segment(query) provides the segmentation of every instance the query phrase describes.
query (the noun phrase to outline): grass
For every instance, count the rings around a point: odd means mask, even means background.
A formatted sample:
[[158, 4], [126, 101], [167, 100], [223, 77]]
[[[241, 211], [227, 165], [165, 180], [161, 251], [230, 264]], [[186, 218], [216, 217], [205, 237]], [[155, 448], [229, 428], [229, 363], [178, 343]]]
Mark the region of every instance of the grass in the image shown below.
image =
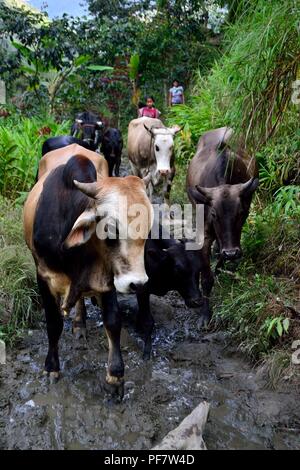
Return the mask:
[[0, 197], [0, 335], [10, 346], [22, 336], [23, 330], [34, 323], [38, 315], [39, 307], [34, 263], [31, 255], [24, 242], [22, 222], [22, 208], [13, 205], [9, 200]]
[[[43, 142], [50, 136], [65, 134], [69, 132], [70, 125], [67, 121], [62, 124], [57, 124], [51, 119], [32, 119], [21, 117], [17, 120], [15, 117], [13, 118], [0, 119], [0, 194], [13, 200], [16, 200], [22, 203], [35, 180]], [[46, 128], [51, 133], [48, 135], [43, 135]]]

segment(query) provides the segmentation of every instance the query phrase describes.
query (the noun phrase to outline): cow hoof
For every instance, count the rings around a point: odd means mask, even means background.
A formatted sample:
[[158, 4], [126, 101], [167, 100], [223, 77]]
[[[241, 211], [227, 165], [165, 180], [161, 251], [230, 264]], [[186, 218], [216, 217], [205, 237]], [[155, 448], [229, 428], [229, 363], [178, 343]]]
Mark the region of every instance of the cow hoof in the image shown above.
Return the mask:
[[144, 349], [143, 353], [142, 358], [144, 361], [149, 361], [151, 358], [151, 351], [145, 351]]
[[208, 329], [210, 321], [210, 320], [211, 319], [206, 316], [202, 316], [198, 319], [197, 324], [197, 329], [199, 330]]
[[46, 370], [44, 370], [43, 373], [44, 376], [48, 378], [51, 384], [54, 384], [58, 382], [60, 376], [60, 372], [58, 371], [52, 371], [50, 372]]
[[108, 403], [110, 404], [119, 403], [123, 400], [124, 394], [124, 379], [122, 378], [113, 377], [109, 376], [106, 380], [105, 386], [105, 390], [108, 396]]
[[80, 340], [82, 337], [86, 342], [87, 338], [87, 334], [86, 327], [73, 327], [72, 332], [73, 330], [73, 334], [76, 340]]

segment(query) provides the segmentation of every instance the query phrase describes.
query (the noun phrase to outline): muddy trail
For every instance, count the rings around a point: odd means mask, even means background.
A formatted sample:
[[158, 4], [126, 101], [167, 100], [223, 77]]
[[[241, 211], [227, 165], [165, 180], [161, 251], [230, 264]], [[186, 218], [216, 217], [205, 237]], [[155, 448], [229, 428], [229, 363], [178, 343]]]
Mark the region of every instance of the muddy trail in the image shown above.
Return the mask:
[[104, 392], [105, 369], [107, 358], [107, 340], [103, 329], [100, 310], [88, 303], [88, 341], [74, 339], [71, 330], [71, 320], [66, 320], [60, 346], [62, 376], [57, 384], [50, 384], [42, 374], [47, 345], [45, 324], [41, 323], [37, 329], [29, 331], [18, 350], [9, 351], [6, 366], [1, 366], [0, 401], [0, 449], [149, 449], [157, 443], [204, 399], [210, 402], [211, 408], [204, 436], [208, 449], [299, 449], [300, 412], [297, 392], [285, 389], [269, 390], [260, 371], [252, 368], [230, 345], [226, 332], [212, 332], [202, 333], [197, 330], [197, 315], [187, 309], [177, 294], [171, 293], [163, 299], [152, 296], [152, 308], [156, 321], [153, 357], [150, 361], [142, 361], [142, 343], [134, 328], [136, 301], [134, 296], [120, 296], [119, 300], [124, 322], [122, 333], [122, 348], [125, 365], [125, 395], [122, 404], [110, 404]]
[[[123, 319], [121, 343], [125, 368], [125, 394], [122, 404], [110, 404], [104, 390], [105, 371], [108, 353], [108, 345], [101, 318], [101, 310], [88, 301], [87, 340], [77, 340], [72, 336], [71, 319], [65, 321], [63, 334], [60, 341], [61, 379], [55, 384], [51, 384], [42, 374], [47, 347], [46, 325], [41, 321], [36, 329], [28, 331], [18, 348], [8, 352], [6, 366], [0, 366], [0, 449], [150, 449], [155, 445], [203, 400], [207, 400], [211, 407], [208, 421], [205, 430], [204, 439], [208, 449], [300, 449], [300, 420], [299, 393], [288, 386], [279, 388], [275, 391], [269, 389], [261, 371], [252, 367], [237, 351], [236, 346], [231, 345], [226, 332], [204, 332], [197, 329], [198, 318], [196, 313], [186, 308], [180, 296], [173, 292], [163, 298], [152, 296], [151, 307], [156, 323], [152, 358], [149, 362], [142, 359], [142, 342], [135, 330], [136, 301], [135, 296], [118, 296]], [[128, 164], [124, 162], [121, 169], [122, 176], [128, 172]]]

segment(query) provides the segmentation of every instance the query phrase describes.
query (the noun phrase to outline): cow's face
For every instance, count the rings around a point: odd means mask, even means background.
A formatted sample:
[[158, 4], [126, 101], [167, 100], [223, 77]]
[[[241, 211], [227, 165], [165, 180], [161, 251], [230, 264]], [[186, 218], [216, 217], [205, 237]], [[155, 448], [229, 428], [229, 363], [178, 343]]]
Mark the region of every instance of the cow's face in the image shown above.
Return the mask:
[[103, 124], [101, 121], [87, 122], [81, 119], [75, 119], [75, 123], [72, 127], [72, 136], [78, 138], [87, 143], [92, 150], [96, 150], [99, 146], [101, 142], [101, 135]]
[[83, 192], [94, 199], [95, 203], [91, 209], [87, 210], [78, 218], [65, 242], [65, 247], [77, 246], [92, 239], [104, 262], [113, 274], [115, 286], [118, 292], [125, 293], [135, 292], [149, 280], [145, 271], [144, 258], [144, 252], [145, 242], [152, 225], [153, 217], [153, 210], [146, 193], [144, 184], [141, 179], [131, 176], [124, 178], [106, 178], [94, 183], [81, 183], [74, 181], [75, 185]]
[[157, 169], [158, 173], [163, 176], [167, 176], [171, 171], [171, 162], [173, 154], [174, 148], [174, 137], [176, 133], [180, 131], [180, 127], [176, 126], [169, 128], [154, 128], [148, 129], [146, 125], [145, 126], [146, 130], [151, 134], [151, 138], [153, 142], [153, 148], [156, 161]]
[[189, 194], [193, 201], [206, 205], [206, 221], [212, 225], [219, 246], [221, 257], [225, 260], [232, 260], [240, 258], [242, 254], [240, 243], [242, 228], [248, 215], [253, 194], [258, 185], [258, 179], [253, 178], [244, 184], [228, 185], [213, 188], [209, 188], [197, 186], [188, 190]]

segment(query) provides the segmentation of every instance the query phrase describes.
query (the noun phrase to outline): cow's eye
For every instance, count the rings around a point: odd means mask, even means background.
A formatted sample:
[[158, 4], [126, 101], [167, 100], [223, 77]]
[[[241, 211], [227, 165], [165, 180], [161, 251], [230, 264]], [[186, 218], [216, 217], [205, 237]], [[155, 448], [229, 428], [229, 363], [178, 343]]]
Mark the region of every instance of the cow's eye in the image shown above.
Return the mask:
[[155, 146], [155, 149], [158, 153], [159, 149], [159, 148], [156, 144]]
[[213, 219], [216, 219], [217, 215], [215, 209], [212, 209], [211, 211], [211, 215]]

